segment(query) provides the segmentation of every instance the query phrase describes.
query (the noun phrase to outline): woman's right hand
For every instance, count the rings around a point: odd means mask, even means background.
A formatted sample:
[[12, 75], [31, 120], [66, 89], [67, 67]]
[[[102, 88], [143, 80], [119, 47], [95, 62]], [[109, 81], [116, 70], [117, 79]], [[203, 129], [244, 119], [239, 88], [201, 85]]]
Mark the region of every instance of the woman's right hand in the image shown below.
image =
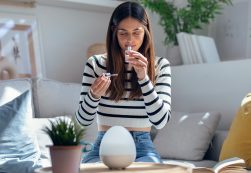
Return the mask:
[[98, 99], [102, 96], [104, 96], [107, 90], [110, 85], [111, 82], [110, 77], [106, 77], [104, 74], [104, 72], [102, 75], [97, 78], [91, 86], [91, 93], [94, 98]]

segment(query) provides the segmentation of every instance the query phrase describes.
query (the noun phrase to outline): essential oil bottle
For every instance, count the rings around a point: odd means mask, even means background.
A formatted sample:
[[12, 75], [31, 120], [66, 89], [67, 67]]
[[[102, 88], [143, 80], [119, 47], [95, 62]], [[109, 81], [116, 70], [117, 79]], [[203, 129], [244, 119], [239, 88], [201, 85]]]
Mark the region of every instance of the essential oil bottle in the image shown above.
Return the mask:
[[130, 45], [126, 48], [125, 53], [125, 61], [126, 63], [129, 56], [128, 51], [132, 50], [132, 47]]

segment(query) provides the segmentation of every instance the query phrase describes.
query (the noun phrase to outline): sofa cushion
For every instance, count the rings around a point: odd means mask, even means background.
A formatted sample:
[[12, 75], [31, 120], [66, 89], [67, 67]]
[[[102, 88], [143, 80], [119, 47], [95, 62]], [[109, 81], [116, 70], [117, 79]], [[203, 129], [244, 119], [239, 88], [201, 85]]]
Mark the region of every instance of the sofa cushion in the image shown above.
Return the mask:
[[80, 92], [81, 86], [80, 84], [68, 83], [59, 82], [54, 80], [44, 79], [38, 79], [36, 82], [34, 92], [34, 97], [35, 97], [34, 101], [36, 112], [40, 115], [36, 115], [36, 117], [41, 117], [41, 118], [61, 116], [68, 115], [74, 115], [76, 110], [77, 110], [80, 96]]
[[22, 94], [13, 100], [5, 104], [0, 107], [0, 168], [0, 172], [23, 173], [28, 173], [33, 171], [37, 167], [39, 167], [40, 152], [36, 138], [29, 124], [32, 118], [31, 99], [31, 95], [30, 91], [27, 91]]
[[204, 158], [202, 159], [209, 160], [219, 161], [220, 152], [224, 141], [228, 133], [228, 131], [226, 130], [216, 130], [215, 134], [213, 138], [209, 148]]
[[208, 148], [214, 134], [216, 128], [220, 119], [220, 114], [212, 112], [196, 113], [190, 113], [176, 112], [172, 111], [172, 116], [168, 124], [162, 129], [158, 133], [154, 141], [157, 150], [159, 151], [162, 158], [174, 159], [189, 160], [202, 160]]
[[12, 100], [23, 93], [28, 90], [31, 90], [31, 85], [32, 87], [31, 81], [30, 79], [22, 78], [20, 79], [2, 80], [1, 79], [0, 86], [0, 106], [1, 106]]
[[246, 165], [250, 170], [251, 168], [251, 134], [250, 136], [251, 126], [250, 124], [251, 120], [251, 93], [249, 93], [243, 100], [241, 106], [234, 119], [232, 123], [227, 137], [224, 142], [220, 155], [220, 160], [224, 160], [233, 157], [237, 157], [241, 158], [246, 161]]
[[49, 119], [53, 119], [51, 118], [33, 118], [32, 121], [32, 129], [35, 131], [39, 146], [40, 152], [41, 150], [41, 155], [42, 165], [45, 166], [51, 166], [49, 150], [47, 146], [52, 145], [52, 142], [47, 134], [41, 130], [44, 128], [44, 127], [49, 125]]

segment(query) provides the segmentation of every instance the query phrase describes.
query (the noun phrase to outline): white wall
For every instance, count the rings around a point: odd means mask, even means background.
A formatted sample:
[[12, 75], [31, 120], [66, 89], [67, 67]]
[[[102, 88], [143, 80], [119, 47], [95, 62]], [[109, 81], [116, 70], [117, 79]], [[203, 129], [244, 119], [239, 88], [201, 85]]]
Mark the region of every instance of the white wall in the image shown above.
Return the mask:
[[[48, 78], [66, 82], [80, 82], [82, 77], [83, 68], [86, 58], [86, 51], [89, 45], [98, 42], [104, 42], [105, 40], [108, 24], [113, 9], [104, 12], [90, 11], [81, 9], [60, 7], [41, 5], [37, 5], [36, 13], [40, 28], [40, 32], [46, 77]], [[157, 55], [165, 57], [166, 53], [166, 48], [163, 43], [164, 39], [163, 34], [163, 29], [158, 24], [158, 16], [150, 14], [152, 21], [152, 25], [154, 33], [155, 49]]]
[[[43, 76], [48, 78], [66, 82], [80, 82], [86, 58], [86, 51], [88, 46], [96, 42], [104, 42], [105, 40], [108, 23], [112, 12], [115, 5], [111, 5], [106, 7], [95, 7], [93, 4], [86, 7], [80, 6], [77, 4], [73, 5], [69, 2], [65, 5], [57, 5], [60, 3], [53, 4], [54, 1], [47, 0], [50, 5], [46, 5], [46, 3], [40, 3], [34, 8], [30, 8], [10, 7], [0, 6], [0, 12], [10, 12], [18, 14], [28, 14], [36, 17], [39, 26], [38, 30], [40, 47], [40, 52], [43, 68]], [[213, 23], [209, 29], [209, 34], [213, 36], [216, 40], [216, 43], [224, 61], [228, 58], [232, 59], [236, 59], [240, 58], [241, 54], [237, 54], [233, 56], [226, 55], [231, 51], [231, 46], [229, 49], [228, 41], [224, 40], [224, 34], [218, 34], [225, 27], [219, 23], [220, 17]], [[152, 24], [155, 46], [156, 55], [166, 57], [166, 46], [163, 44], [164, 40], [164, 33], [162, 27], [158, 24], [159, 18], [157, 15], [149, 12]], [[240, 50], [246, 50], [247, 57], [251, 55], [251, 37], [248, 37], [245, 42], [232, 43], [232, 47], [236, 45], [242, 48], [242, 44], [247, 47]], [[250, 2], [249, 1], [248, 19], [251, 18]], [[204, 34], [208, 32], [207, 27], [203, 30], [197, 33]], [[244, 29], [249, 30], [251, 35], [250, 22], [247, 22], [249, 28]], [[245, 2], [250, 0], [238, 0]]]
[[149, 16], [151, 23], [153, 34], [154, 43], [155, 53], [156, 55], [162, 57], [166, 57], [166, 51], [167, 49], [165, 45], [164, 44], [165, 34], [163, 28], [159, 25], [158, 20], [159, 22], [159, 16], [148, 11]]
[[[105, 42], [106, 35], [109, 19], [116, 4], [108, 4], [111, 6], [105, 7], [96, 7], [93, 5], [88, 5], [79, 7], [78, 4], [70, 3], [64, 4], [54, 3], [47, 1], [49, 3], [38, 3], [35, 8], [25, 8], [8, 6], [0, 7], [0, 12], [9, 13], [16, 13], [17, 15], [26, 14], [34, 16], [37, 20], [38, 26], [40, 56], [42, 63], [42, 69], [43, 77], [45, 77], [65, 82], [81, 82], [83, 67], [87, 59], [86, 54], [88, 46], [96, 42]], [[164, 35], [163, 29], [158, 24], [158, 15], [149, 14], [152, 19], [152, 25], [154, 33], [155, 49], [157, 55], [165, 57], [166, 55], [166, 48], [163, 43], [164, 39], [163, 35]]]
[[40, 27], [41, 41], [43, 47], [45, 68], [46, 76], [49, 78], [69, 82], [80, 82], [83, 70], [83, 67], [87, 58], [86, 53], [88, 46], [96, 42], [104, 42], [110, 14], [109, 13], [99, 12], [101, 13], [96, 12], [60, 7], [52, 7], [43, 5], [39, 5], [36, 12]]
[[251, 58], [251, 4], [251, 0], [233, 0], [233, 6], [227, 6], [222, 10], [222, 14], [217, 16], [215, 21], [212, 23], [211, 28], [210, 35], [214, 38], [222, 61], [234, 60]]

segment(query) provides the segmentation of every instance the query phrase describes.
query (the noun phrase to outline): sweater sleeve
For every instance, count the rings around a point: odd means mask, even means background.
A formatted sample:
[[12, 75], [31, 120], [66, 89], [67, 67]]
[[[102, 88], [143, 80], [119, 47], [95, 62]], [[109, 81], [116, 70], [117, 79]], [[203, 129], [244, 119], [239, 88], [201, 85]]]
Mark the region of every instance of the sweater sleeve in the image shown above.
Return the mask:
[[148, 76], [146, 76], [144, 80], [139, 81], [139, 82], [142, 92], [145, 104], [146, 111], [148, 115], [149, 119], [150, 122], [158, 129], [162, 129], [169, 120], [171, 115], [171, 71], [169, 63], [166, 59], [163, 58], [159, 63], [159, 71], [157, 75], [155, 88], [153, 85]]
[[85, 66], [83, 75], [82, 80], [82, 86], [80, 96], [79, 106], [77, 112], [76, 110], [75, 116], [76, 120], [82, 125], [84, 126], [88, 126], [92, 124], [93, 120], [95, 119], [97, 108], [99, 103], [99, 99], [95, 99], [94, 96], [93, 98], [90, 92], [90, 88], [92, 84], [98, 76], [95, 72], [95, 61], [93, 61], [93, 58], [89, 58]]

